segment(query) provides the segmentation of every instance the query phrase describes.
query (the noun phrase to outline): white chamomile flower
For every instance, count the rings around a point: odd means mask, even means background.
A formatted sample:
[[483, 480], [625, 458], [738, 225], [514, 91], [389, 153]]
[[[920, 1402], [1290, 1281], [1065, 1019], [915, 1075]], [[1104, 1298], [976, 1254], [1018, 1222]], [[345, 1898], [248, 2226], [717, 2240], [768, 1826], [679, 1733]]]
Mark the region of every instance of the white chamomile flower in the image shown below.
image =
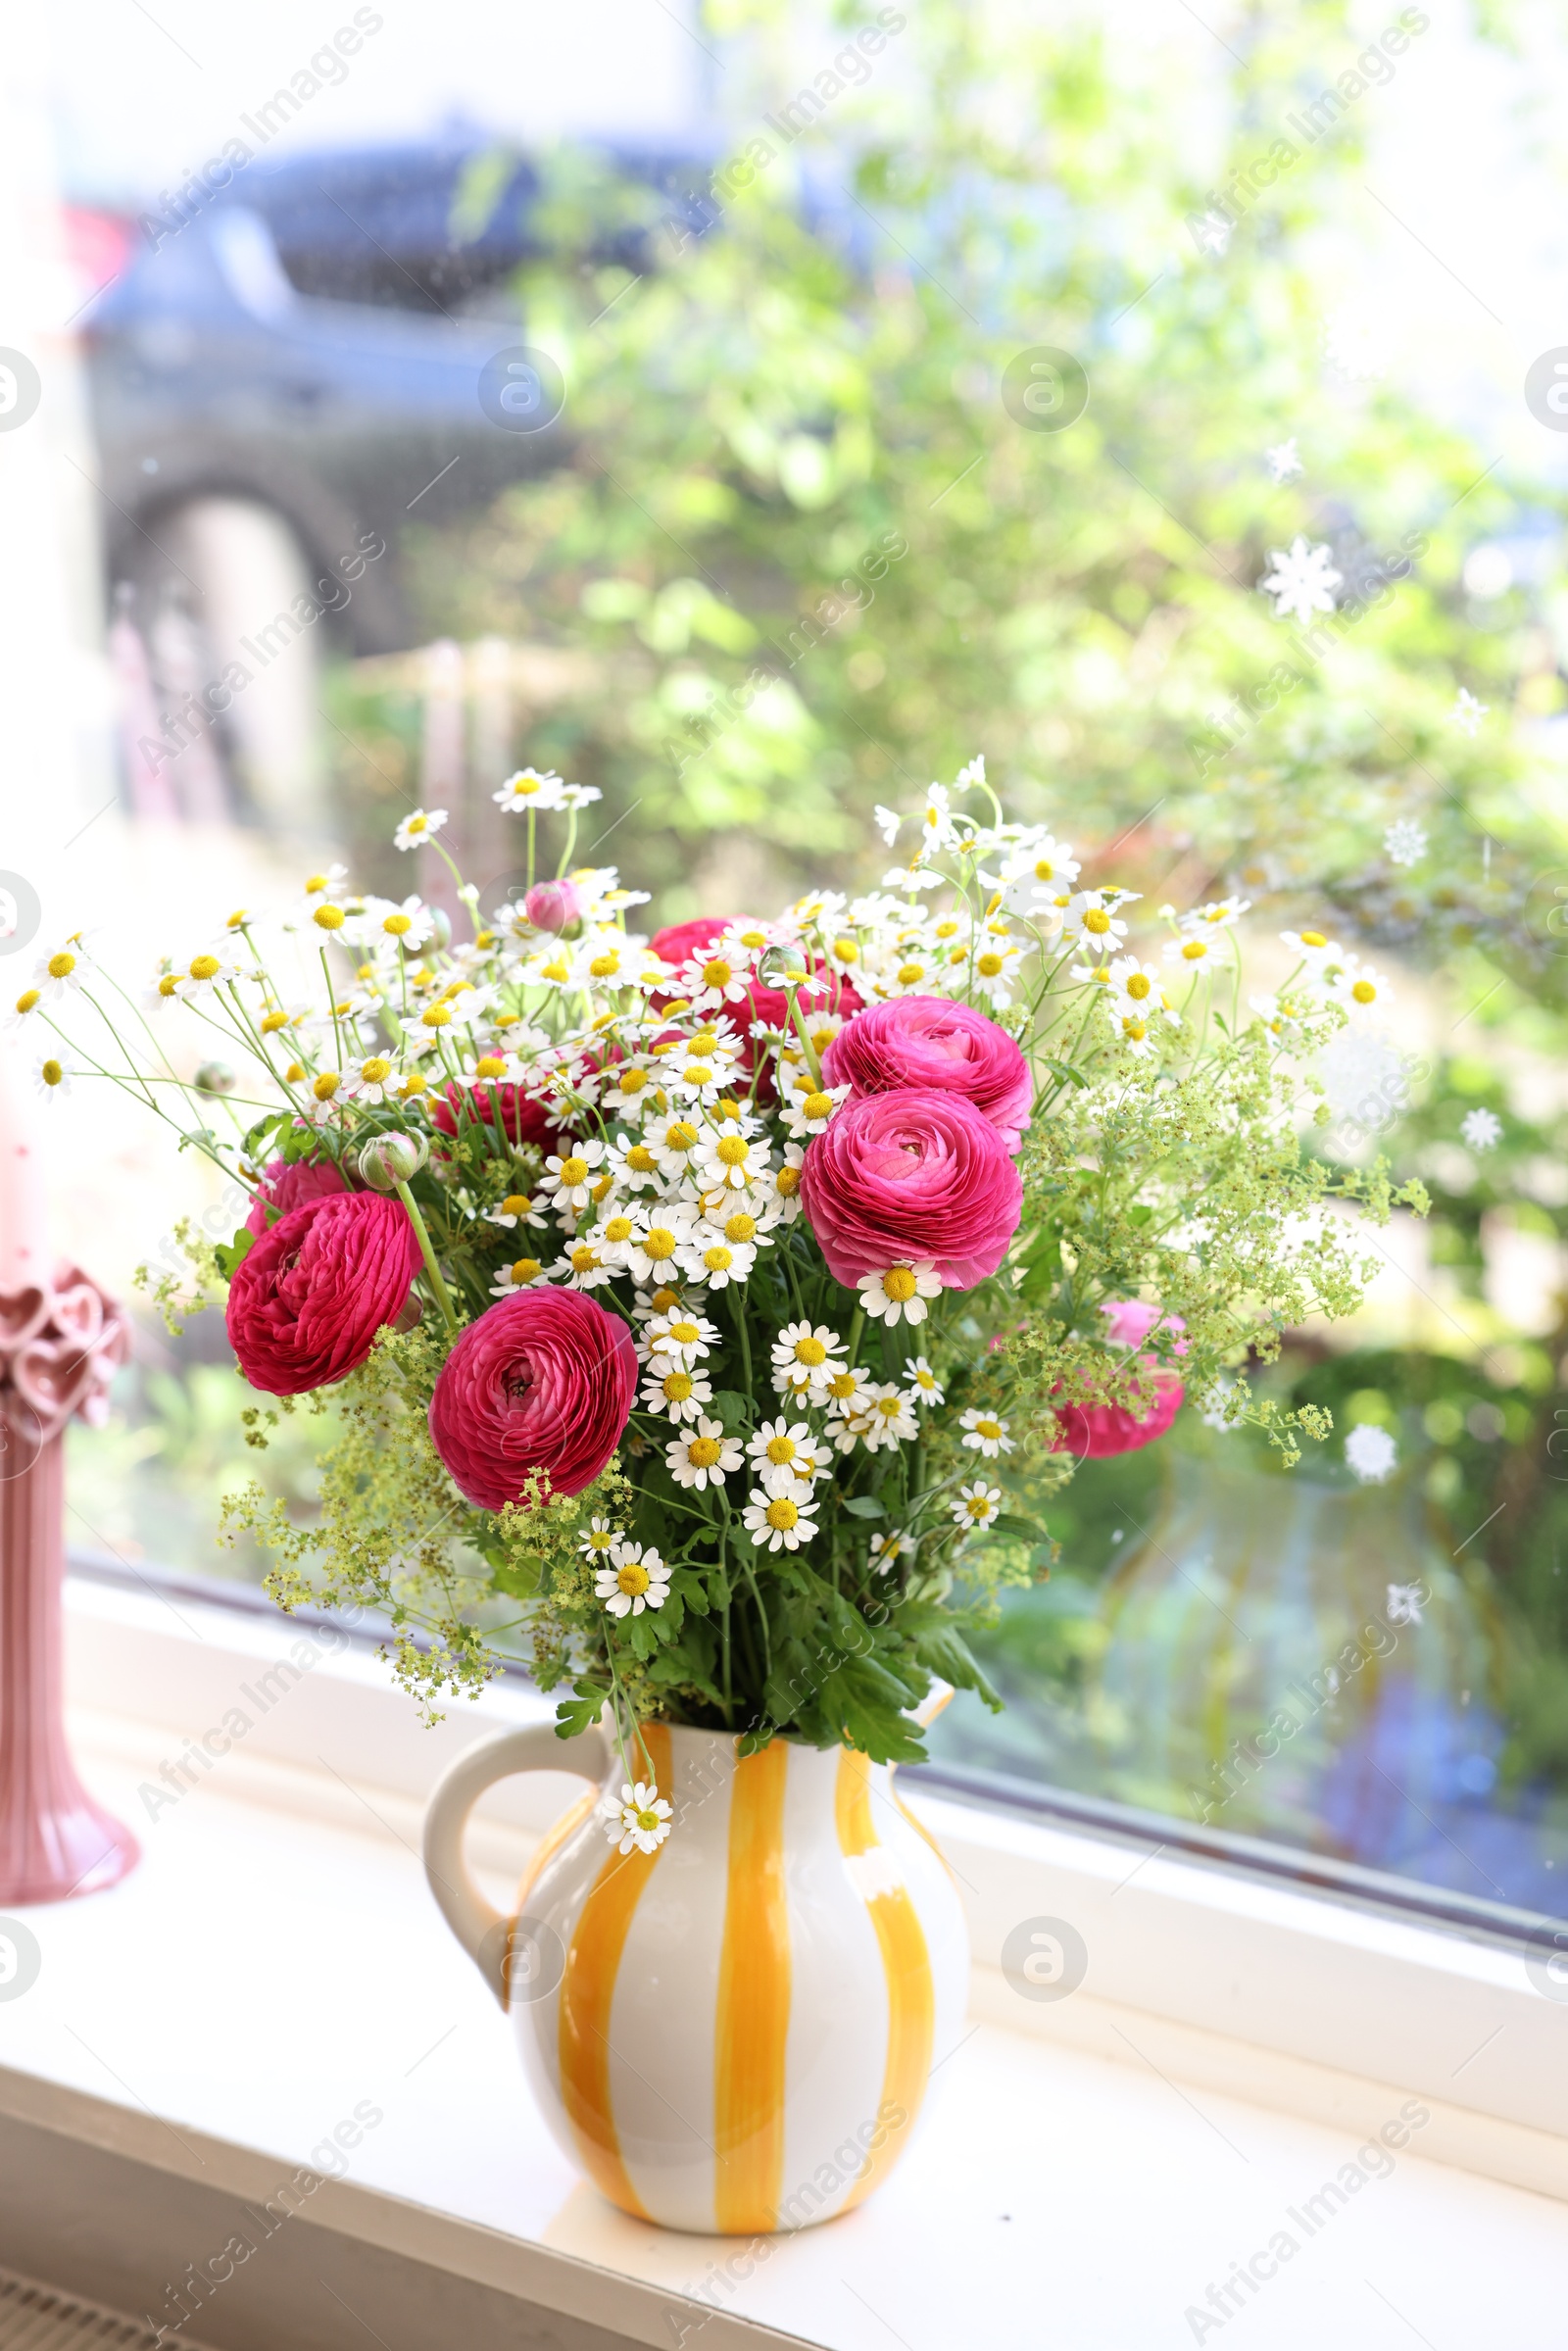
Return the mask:
[[872, 1533], [868, 1543], [868, 1562], [874, 1572], [880, 1575], [887, 1575], [895, 1569], [901, 1557], [913, 1555], [917, 1546], [913, 1539], [902, 1531], [891, 1530]]
[[[694, 1227], [679, 1258], [682, 1266], [692, 1279], [716, 1289], [747, 1279], [756, 1260], [756, 1242], [727, 1239], [725, 1226], [705, 1219]], [[726, 1223], [753, 1222], [752, 1218], [730, 1219]]]
[[754, 1488], [741, 1521], [755, 1543], [775, 1552], [783, 1548], [793, 1551], [813, 1538], [817, 1531], [816, 1506], [813, 1497], [797, 1487], [790, 1493], [770, 1493], [765, 1487]]
[[981, 1479], [976, 1479], [972, 1484], [959, 1486], [957, 1496], [949, 1504], [954, 1520], [961, 1528], [983, 1529], [992, 1525], [1000, 1514], [1003, 1501], [1001, 1490], [990, 1487]]
[[1428, 837], [1425, 829], [1416, 819], [1400, 818], [1390, 824], [1384, 835], [1384, 851], [1391, 863], [1401, 868], [1415, 866], [1427, 853]]
[[781, 1471], [810, 1480], [818, 1463], [818, 1455], [808, 1425], [805, 1421], [790, 1422], [785, 1415], [762, 1423], [748, 1441], [746, 1451], [759, 1476], [765, 1482], [770, 1474]]
[[1231, 928], [1250, 909], [1250, 902], [1233, 895], [1217, 902], [1211, 902], [1199, 908], [1190, 909], [1179, 918], [1182, 932], [1199, 936]]
[[416, 893], [400, 903], [375, 897], [367, 899], [357, 929], [368, 945], [384, 938], [409, 953], [416, 953], [428, 944], [433, 934], [434, 924], [429, 910]]
[[507, 812], [557, 811], [564, 806], [564, 787], [560, 776], [550, 771], [541, 772], [532, 767], [524, 767], [510, 777], [492, 797], [495, 804]]
[[696, 1367], [691, 1369], [657, 1357], [648, 1364], [641, 1397], [647, 1409], [665, 1414], [678, 1425], [699, 1420], [712, 1399], [711, 1384], [706, 1374]]
[[[92, 963], [78, 937], [68, 940], [57, 951], [35, 962], [31, 982], [45, 1000], [59, 1002], [79, 989], [92, 970]], [[213, 960], [216, 968], [231, 977], [236, 967], [222, 965], [216, 958], [200, 958]]]
[[341, 1090], [345, 1098], [373, 1105], [379, 1105], [395, 1095], [399, 1073], [391, 1059], [382, 1054], [370, 1054], [349, 1062], [344, 1071]]
[[918, 1426], [909, 1398], [895, 1383], [870, 1385], [862, 1396], [856, 1418], [857, 1430], [867, 1449], [891, 1448], [901, 1443], [914, 1439], [918, 1433]]
[[1357, 1479], [1364, 1483], [1383, 1483], [1392, 1473], [1397, 1461], [1397, 1448], [1395, 1439], [1389, 1431], [1374, 1423], [1358, 1423], [1350, 1428], [1345, 1440], [1345, 1458]]
[[597, 1229], [571, 1240], [552, 1271], [564, 1275], [571, 1287], [587, 1290], [603, 1287], [622, 1269], [624, 1253], [612, 1244], [608, 1244]]
[[1477, 1152], [1491, 1151], [1500, 1140], [1503, 1132], [1501, 1123], [1494, 1112], [1481, 1106], [1468, 1112], [1462, 1121], [1460, 1131], [1462, 1139], [1470, 1150]]
[[547, 1156], [541, 1188], [550, 1193], [550, 1204], [560, 1212], [581, 1213], [593, 1196], [595, 1172], [605, 1158], [605, 1145], [596, 1138], [573, 1144], [565, 1152]]
[[932, 1260], [899, 1263], [881, 1271], [868, 1272], [858, 1279], [860, 1305], [870, 1317], [895, 1325], [902, 1320], [913, 1326], [927, 1319], [928, 1300], [941, 1295], [943, 1285]]
[[891, 847], [904, 820], [898, 813], [878, 804], [873, 810], [874, 820], [881, 834], [885, 846]]
[[691, 1310], [677, 1309], [652, 1316], [646, 1326], [646, 1354], [664, 1357], [677, 1366], [688, 1368], [710, 1352], [718, 1338], [717, 1327], [704, 1316]]
[[239, 977], [239, 967], [210, 953], [193, 956], [184, 971], [178, 975], [178, 993], [183, 1000], [192, 1001], [214, 997], [221, 986], [230, 984]]
[[785, 1223], [792, 1222], [803, 1212], [799, 1196], [802, 1165], [804, 1161], [804, 1147], [795, 1141], [785, 1145], [782, 1164], [774, 1168], [764, 1182], [775, 1202], [780, 1205]]
[[1265, 454], [1272, 479], [1277, 484], [1285, 484], [1298, 477], [1303, 469], [1296, 438], [1292, 437], [1268, 448]]
[[1447, 722], [1460, 727], [1472, 740], [1478, 733], [1482, 719], [1488, 714], [1491, 707], [1479, 701], [1468, 689], [1459, 688], [1454, 709], [1448, 713]]
[[595, 1514], [590, 1520], [589, 1527], [578, 1537], [578, 1550], [589, 1559], [602, 1559], [609, 1555], [617, 1542], [622, 1540], [620, 1533], [604, 1517]]
[[532, 1196], [520, 1193], [508, 1194], [496, 1206], [484, 1212], [485, 1221], [490, 1221], [511, 1232], [525, 1222], [533, 1228], [543, 1228], [547, 1220], [537, 1211]]
[[490, 1285], [491, 1295], [499, 1298], [537, 1286], [547, 1279], [546, 1269], [539, 1259], [524, 1255], [500, 1270]]
[[638, 1283], [657, 1282], [669, 1277], [685, 1264], [695, 1220], [693, 1205], [677, 1200], [666, 1200], [651, 1206], [637, 1208], [634, 1232], [624, 1247], [624, 1262]]
[[[601, 789], [575, 783], [564, 783], [562, 787], [562, 807], [565, 809], [580, 809], [597, 803], [602, 799]], [[623, 892], [616, 894], [621, 904], [648, 904], [649, 893]]]
[[1319, 976], [1326, 967], [1344, 962], [1345, 952], [1339, 943], [1316, 929], [1306, 929], [1299, 932], [1286, 931], [1280, 934], [1282, 942], [1305, 963], [1313, 977]]
[[908, 1398], [912, 1404], [929, 1406], [940, 1405], [945, 1399], [945, 1392], [928, 1360], [922, 1355], [906, 1363], [905, 1369]]
[[[14, 1001], [12, 1008], [0, 1025], [0, 1029], [8, 1033], [23, 1028], [42, 1001], [42, 992], [34, 986], [23, 990]], [[144, 1003], [150, 1006], [162, 1006], [173, 998], [178, 975], [164, 973], [154, 987], [145, 992]]]
[[698, 1120], [688, 1115], [674, 1115], [654, 1120], [645, 1130], [645, 1139], [665, 1177], [677, 1181], [687, 1176], [695, 1161], [705, 1138], [704, 1129]]
[[658, 1190], [663, 1182], [663, 1174], [654, 1149], [646, 1141], [621, 1135], [611, 1146], [607, 1162], [616, 1188], [622, 1191]]
[[433, 838], [448, 820], [448, 811], [416, 809], [398, 824], [394, 836], [394, 845], [398, 850], [406, 852], [417, 849]]
[[31, 1070], [34, 1089], [42, 1099], [51, 1100], [68, 1095], [73, 1091], [74, 1070], [70, 1061], [61, 1053], [41, 1055], [34, 1059]]
[[599, 1812], [612, 1843], [624, 1855], [635, 1850], [653, 1854], [669, 1835], [671, 1806], [651, 1784], [640, 1783], [623, 1785], [619, 1799], [608, 1795], [601, 1800]]
[[1058, 842], [1049, 833], [1043, 833], [1020, 845], [1004, 866], [999, 882], [1004, 909], [1011, 913], [1032, 914], [1040, 905], [1052, 903], [1064, 888], [1076, 881], [1081, 868], [1069, 846]]
[[[911, 895], [924, 890], [939, 890], [949, 886], [948, 877], [938, 870], [926, 867], [917, 862], [911, 862], [909, 866], [891, 869], [882, 876], [883, 887]], [[926, 845], [922, 842], [920, 855]]]
[[743, 1456], [739, 1441], [725, 1436], [721, 1422], [699, 1417], [694, 1429], [674, 1439], [665, 1448], [665, 1459], [679, 1486], [701, 1490], [721, 1485], [726, 1475], [740, 1469]]
[[786, 1109], [786, 1129], [792, 1140], [808, 1139], [824, 1130], [852, 1090], [847, 1084], [830, 1087], [814, 1087], [796, 1096]]
[[1389, 984], [1371, 965], [1363, 964], [1354, 955], [1347, 955], [1343, 968], [1334, 975], [1330, 985], [1331, 995], [1354, 1016], [1367, 1016], [1377, 1005], [1386, 1010], [1393, 997]]
[[611, 1551], [609, 1563], [595, 1573], [595, 1592], [611, 1615], [622, 1617], [659, 1609], [667, 1597], [671, 1573], [655, 1547], [618, 1540]]
[[600, 1098], [602, 1106], [628, 1116], [640, 1116], [648, 1109], [660, 1087], [660, 1078], [646, 1061], [635, 1058], [627, 1058], [611, 1065], [605, 1073], [605, 1081]]
[[1297, 534], [1289, 551], [1270, 550], [1271, 570], [1259, 583], [1262, 592], [1273, 598], [1275, 618], [1294, 617], [1305, 622], [1317, 612], [1331, 612], [1335, 608], [1334, 590], [1343, 583], [1344, 576], [1333, 564], [1331, 548], [1325, 543], [1310, 545], [1302, 535]]
[[742, 1190], [754, 1180], [766, 1161], [766, 1145], [753, 1139], [746, 1131], [751, 1122], [726, 1121], [717, 1127], [707, 1129], [693, 1157], [693, 1176], [705, 1194], [715, 1191]]
[[934, 781], [926, 792], [922, 806], [916, 813], [916, 819], [921, 829], [923, 851], [927, 854], [954, 846], [957, 836], [951, 808], [951, 796], [947, 788]]
[[695, 1011], [745, 1003], [756, 971], [756, 955], [728, 929], [683, 965], [677, 983]]
[[972, 992], [982, 998], [994, 1011], [1005, 1010], [1010, 1004], [1014, 988], [1022, 963], [1022, 951], [1018, 943], [992, 938], [986, 940], [974, 957]]
[[342, 862], [336, 862], [310, 874], [303, 885], [301, 912], [309, 919], [321, 903], [334, 902], [342, 898], [347, 877], [347, 868]]
[[1013, 1449], [1008, 1430], [1008, 1423], [979, 1408], [970, 1408], [959, 1415], [959, 1425], [966, 1432], [961, 1441], [965, 1447], [980, 1452], [984, 1458], [993, 1459]]
[[841, 1365], [834, 1369], [822, 1394], [812, 1400], [826, 1402], [828, 1410], [836, 1417], [853, 1417], [860, 1411], [870, 1385], [870, 1375], [861, 1367]]
[[1086, 952], [1100, 955], [1115, 953], [1127, 936], [1127, 923], [1120, 918], [1119, 908], [1137, 895], [1109, 889], [1082, 891], [1071, 896], [1063, 912], [1063, 933]]
[[781, 1390], [804, 1383], [817, 1396], [824, 1394], [835, 1375], [843, 1369], [844, 1340], [828, 1326], [813, 1326], [808, 1321], [795, 1321], [782, 1328], [771, 1348], [775, 1387]]

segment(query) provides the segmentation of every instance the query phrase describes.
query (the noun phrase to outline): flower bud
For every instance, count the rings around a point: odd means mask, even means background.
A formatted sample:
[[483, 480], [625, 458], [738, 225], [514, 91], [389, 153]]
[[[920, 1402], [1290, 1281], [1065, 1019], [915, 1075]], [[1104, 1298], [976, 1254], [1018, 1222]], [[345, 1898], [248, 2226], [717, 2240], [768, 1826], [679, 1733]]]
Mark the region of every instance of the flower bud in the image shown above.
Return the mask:
[[378, 1193], [391, 1194], [399, 1181], [407, 1182], [425, 1165], [429, 1148], [422, 1138], [395, 1131], [377, 1134], [361, 1149], [358, 1158], [359, 1171], [365, 1182]]
[[213, 1060], [202, 1063], [195, 1073], [194, 1084], [197, 1091], [211, 1096], [222, 1096], [232, 1092], [237, 1082], [235, 1072], [222, 1061]]
[[432, 943], [436, 948], [444, 950], [450, 947], [452, 936], [452, 925], [450, 916], [441, 907], [429, 907], [428, 912], [431, 927]]
[[538, 930], [559, 934], [580, 920], [584, 911], [581, 895], [569, 879], [538, 883], [528, 890], [523, 903], [523, 912], [528, 922]]

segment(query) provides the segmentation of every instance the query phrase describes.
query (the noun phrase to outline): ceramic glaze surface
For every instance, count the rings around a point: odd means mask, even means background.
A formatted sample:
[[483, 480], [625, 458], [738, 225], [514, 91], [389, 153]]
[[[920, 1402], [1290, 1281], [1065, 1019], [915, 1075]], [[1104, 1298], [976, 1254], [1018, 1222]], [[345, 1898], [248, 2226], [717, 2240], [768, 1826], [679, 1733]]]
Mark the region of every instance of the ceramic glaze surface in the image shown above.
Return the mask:
[[[725, 1736], [651, 1725], [646, 1734], [657, 1784], [674, 1802], [673, 1832], [657, 1852], [621, 1854], [609, 1840], [590, 1792], [541, 1840], [511, 1923], [454, 1915], [443, 1813], [474, 1801], [487, 1753], [505, 1770], [604, 1761], [604, 1790], [617, 1793], [624, 1775], [596, 1732], [564, 1747], [549, 1734], [510, 1734], [459, 1762], [431, 1804], [432, 1886], [452, 1922], [506, 2000], [530, 2081], [561, 2143], [607, 2196], [627, 2212], [674, 2229], [748, 2235], [802, 2227], [852, 2209], [892, 2171], [917, 2125], [932, 2066], [961, 2035], [969, 1957], [959, 1899], [940, 1854], [895, 1794], [889, 1771], [848, 1751], [823, 1752], [783, 1740], [740, 1761]], [[466, 1769], [471, 1792], [445, 1793]]]

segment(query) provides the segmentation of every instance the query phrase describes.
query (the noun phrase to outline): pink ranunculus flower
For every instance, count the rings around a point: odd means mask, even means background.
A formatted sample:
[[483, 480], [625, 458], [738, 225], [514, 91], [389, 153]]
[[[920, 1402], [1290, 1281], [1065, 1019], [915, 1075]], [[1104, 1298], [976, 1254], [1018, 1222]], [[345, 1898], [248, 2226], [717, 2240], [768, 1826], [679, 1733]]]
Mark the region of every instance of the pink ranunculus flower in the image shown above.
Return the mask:
[[952, 1091], [972, 1102], [1001, 1131], [1010, 1151], [1016, 1151], [1032, 1107], [1034, 1087], [1030, 1067], [1016, 1043], [999, 1023], [975, 1008], [944, 998], [917, 995], [888, 1000], [858, 1013], [829, 1043], [821, 1063], [827, 1085], [850, 1084], [854, 1100], [905, 1088]]
[[629, 1327], [584, 1292], [548, 1288], [512, 1294], [488, 1310], [459, 1336], [437, 1381], [427, 1416], [434, 1445], [462, 1493], [478, 1507], [498, 1512], [507, 1502], [525, 1502], [528, 1474], [542, 1471], [557, 1494], [577, 1494], [610, 1463], [625, 1427], [639, 1378], [636, 1350]]
[[[278, 1157], [269, 1162], [258, 1185], [244, 1226], [259, 1238], [265, 1236], [279, 1219], [308, 1200], [346, 1192], [351, 1188], [335, 1162], [326, 1158], [289, 1163]], [[270, 1218], [269, 1208], [278, 1212]]]
[[305, 1393], [340, 1380], [368, 1357], [380, 1328], [395, 1322], [404, 1309], [422, 1258], [416, 1237], [402, 1201], [369, 1192], [344, 1193], [310, 1200], [288, 1212], [239, 1262], [230, 1285], [226, 1327], [241, 1370], [251, 1387], [273, 1396]]
[[[1127, 1385], [1129, 1404], [1056, 1405], [1057, 1435], [1051, 1450], [1074, 1452], [1080, 1459], [1107, 1457], [1141, 1447], [1162, 1437], [1172, 1425], [1183, 1400], [1183, 1384], [1150, 1352], [1142, 1355]], [[1161, 1307], [1135, 1299], [1104, 1302], [1100, 1309], [1106, 1318], [1106, 1337], [1112, 1345], [1134, 1349], [1163, 1318], [1165, 1329], [1179, 1334], [1186, 1330], [1181, 1316], [1164, 1317]], [[1188, 1352], [1187, 1339], [1178, 1336], [1171, 1350], [1178, 1355]]]
[[802, 1204], [835, 1280], [852, 1288], [862, 1274], [903, 1262], [933, 1261], [946, 1288], [970, 1289], [999, 1269], [1020, 1219], [1022, 1179], [996, 1125], [961, 1095], [930, 1089], [906, 1089], [847, 1102], [808, 1147], [800, 1178]]

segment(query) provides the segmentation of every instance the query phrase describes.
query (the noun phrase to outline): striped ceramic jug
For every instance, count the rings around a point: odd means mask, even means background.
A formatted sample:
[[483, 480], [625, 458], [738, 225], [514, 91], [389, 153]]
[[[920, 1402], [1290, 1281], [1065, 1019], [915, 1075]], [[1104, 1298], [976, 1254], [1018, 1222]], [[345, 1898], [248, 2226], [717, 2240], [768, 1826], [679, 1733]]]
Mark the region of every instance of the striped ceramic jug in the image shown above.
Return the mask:
[[[425, 1831], [426, 1873], [446, 1919], [513, 2016], [530, 2081], [559, 2141], [610, 2199], [629, 2213], [675, 2229], [751, 2235], [806, 2226], [854, 2208], [889, 2172], [911, 2137], [933, 2066], [957, 2043], [967, 1995], [968, 1946], [958, 1896], [937, 1847], [893, 1790], [891, 1771], [848, 1750], [821, 1751], [783, 1739], [743, 1759], [728, 1735], [652, 1724], [643, 1733], [659, 1789], [673, 1802], [672, 1833], [656, 1851], [620, 1853], [598, 1814], [599, 1792], [618, 1796], [625, 1772], [599, 1729], [563, 1742], [547, 1725], [500, 1735], [460, 1757], [433, 1793]], [[461, 1850], [465, 1820], [485, 1787], [525, 1769], [575, 1770], [596, 1783], [542, 1839], [521, 1885], [516, 1916], [504, 1920], [473, 1886]]]

